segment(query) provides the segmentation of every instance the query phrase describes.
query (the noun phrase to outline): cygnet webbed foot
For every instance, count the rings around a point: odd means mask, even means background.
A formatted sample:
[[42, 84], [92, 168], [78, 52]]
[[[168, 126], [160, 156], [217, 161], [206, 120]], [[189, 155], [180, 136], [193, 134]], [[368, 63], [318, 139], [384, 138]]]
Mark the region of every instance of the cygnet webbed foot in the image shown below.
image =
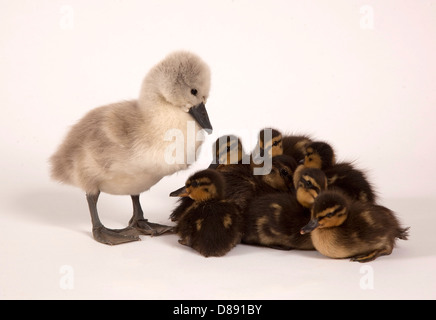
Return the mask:
[[139, 231], [134, 228], [128, 227], [124, 229], [109, 229], [103, 226], [93, 227], [93, 236], [95, 240], [101, 243], [109, 245], [115, 245], [132, 242], [137, 241], [142, 241], [139, 237]]
[[148, 222], [148, 220], [146, 219], [141, 219], [139, 220], [135, 220], [130, 222], [129, 226], [135, 228], [140, 234], [145, 235], [157, 236], [168, 232], [170, 233], [174, 233], [174, 227]]
[[134, 228], [140, 232], [141, 234], [146, 235], [157, 236], [168, 232], [170, 233], [174, 233], [174, 227], [149, 222], [148, 220], [144, 218], [143, 211], [141, 207], [139, 199], [139, 195], [132, 195], [133, 212], [133, 216], [129, 222], [129, 226]]

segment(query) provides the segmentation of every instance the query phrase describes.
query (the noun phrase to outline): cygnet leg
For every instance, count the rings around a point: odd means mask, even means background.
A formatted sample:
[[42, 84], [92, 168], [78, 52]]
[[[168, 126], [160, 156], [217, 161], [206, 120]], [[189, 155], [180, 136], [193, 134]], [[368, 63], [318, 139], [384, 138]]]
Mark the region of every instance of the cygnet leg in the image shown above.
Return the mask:
[[129, 223], [129, 226], [135, 228], [140, 232], [145, 235], [150, 235], [155, 236], [160, 235], [167, 232], [174, 232], [174, 227], [170, 226], [162, 225], [149, 222], [147, 219], [144, 219], [144, 216], [139, 199], [139, 195], [132, 195], [133, 211], [133, 215]]
[[129, 227], [124, 229], [109, 229], [105, 227], [101, 222], [99, 218], [97, 208], [97, 203], [100, 192], [94, 195], [90, 194], [86, 195], [88, 203], [92, 221], [93, 227], [93, 236], [95, 240], [101, 243], [110, 245], [114, 245], [136, 241], [140, 241], [139, 235], [138, 231], [133, 228]]

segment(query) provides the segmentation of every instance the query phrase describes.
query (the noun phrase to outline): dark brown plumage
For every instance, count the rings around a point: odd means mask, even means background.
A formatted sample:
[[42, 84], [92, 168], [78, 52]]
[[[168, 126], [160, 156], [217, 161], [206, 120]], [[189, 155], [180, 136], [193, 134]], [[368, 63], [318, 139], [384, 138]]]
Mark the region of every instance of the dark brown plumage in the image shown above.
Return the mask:
[[338, 190], [326, 190], [318, 195], [312, 208], [310, 222], [302, 228], [301, 233], [304, 234], [310, 233], [315, 248], [322, 254], [328, 257], [335, 258], [349, 258], [353, 261], [364, 262], [372, 261], [380, 256], [391, 254], [395, 244], [396, 239], [400, 239], [407, 240], [408, 234], [408, 228], [402, 228], [394, 213], [389, 209], [379, 205], [353, 200], [348, 197], [342, 192]]
[[237, 206], [230, 201], [224, 200], [225, 192], [225, 181], [220, 173], [215, 170], [208, 169], [196, 173], [188, 179], [185, 186], [185, 190], [180, 191], [179, 196], [188, 196], [193, 200], [192, 204], [188, 206], [180, 217], [176, 228], [176, 232], [180, 237], [179, 243], [191, 247], [205, 257], [214, 256], [223, 256], [241, 241], [242, 220], [241, 215]]
[[282, 139], [282, 142], [283, 154], [291, 156], [299, 163], [300, 161], [304, 159], [305, 153], [305, 147], [312, 141], [310, 136], [305, 135], [284, 135]]
[[333, 148], [328, 143], [316, 141], [311, 143], [306, 146], [306, 154], [304, 160], [304, 166], [306, 167], [322, 169], [324, 172], [328, 180], [328, 188], [330, 189], [339, 188], [340, 189], [353, 199], [375, 203], [376, 199], [376, 194], [372, 185], [363, 171], [357, 169], [351, 163], [345, 162], [337, 163], [335, 159], [335, 154]]
[[244, 213], [244, 230], [242, 239], [242, 243], [254, 245], [265, 246], [277, 249], [289, 250], [294, 249], [313, 250], [314, 246], [309, 235], [300, 235], [300, 229], [310, 221], [310, 211], [299, 204], [294, 195], [287, 193], [276, 193], [262, 196], [253, 200]]
[[[249, 164], [241, 164], [245, 161], [249, 161], [249, 156], [245, 154], [240, 138], [233, 135], [225, 135], [218, 138], [214, 144], [212, 149], [213, 155], [213, 160], [208, 169], [215, 169], [220, 171], [227, 175], [225, 172], [230, 171], [229, 176], [227, 180], [229, 188], [226, 189], [232, 189], [233, 183], [239, 179], [239, 178], [244, 179], [245, 176], [249, 176], [250, 174]], [[182, 197], [177, 201], [177, 205], [170, 216], [171, 221], [176, 222], [187, 208], [192, 205], [193, 200], [188, 197]], [[171, 195], [177, 194], [183, 187], [169, 194]], [[235, 166], [230, 170], [226, 170], [226, 166]]]

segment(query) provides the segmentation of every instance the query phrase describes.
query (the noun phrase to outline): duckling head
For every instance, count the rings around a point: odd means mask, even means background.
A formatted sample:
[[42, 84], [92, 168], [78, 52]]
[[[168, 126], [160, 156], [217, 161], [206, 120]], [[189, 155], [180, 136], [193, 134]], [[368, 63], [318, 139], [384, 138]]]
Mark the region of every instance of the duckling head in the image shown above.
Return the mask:
[[271, 128], [264, 128], [259, 133], [259, 138], [260, 156], [268, 155], [270, 157], [274, 157], [283, 154], [282, 137], [281, 132], [275, 129]]
[[214, 159], [212, 163], [209, 168], [213, 169], [217, 168], [220, 164], [237, 164], [242, 162], [245, 153], [243, 149], [242, 143], [238, 137], [234, 135], [224, 135], [217, 139], [213, 146], [213, 155]]
[[268, 174], [262, 175], [261, 179], [270, 186], [277, 190], [286, 192], [294, 189], [293, 184], [293, 175], [297, 167], [297, 163], [293, 157], [286, 155], [280, 155], [272, 158], [271, 169]]
[[348, 216], [348, 201], [341, 193], [331, 190], [326, 190], [318, 195], [318, 196], [315, 200], [311, 210], [311, 219], [308, 224], [301, 229], [300, 233], [303, 234], [309, 233], [318, 228], [331, 228], [340, 226], [344, 223]]
[[316, 141], [311, 143], [306, 146], [305, 151], [304, 166], [312, 168], [324, 169], [329, 167], [335, 164], [336, 160], [335, 159], [335, 154], [333, 149], [328, 143]]
[[322, 170], [315, 168], [308, 168], [301, 165], [296, 169], [293, 178], [294, 186], [296, 190], [296, 194], [297, 200], [301, 205], [307, 208], [311, 208], [315, 200], [320, 192], [327, 189], [327, 180], [326, 176]]
[[184, 187], [175, 191], [170, 194], [170, 196], [189, 197], [195, 201], [202, 202], [214, 199], [223, 199], [225, 195], [225, 183], [224, 179], [220, 173], [215, 170], [207, 169], [206, 170], [198, 171], [187, 180]]
[[163, 60], [152, 68], [144, 79], [139, 100], [139, 104], [153, 107], [156, 105], [169, 104], [191, 115], [198, 123], [201, 127], [211, 133], [212, 127], [205, 106], [209, 95], [211, 78], [210, 70], [207, 64], [201, 58], [194, 54], [186, 51], [177, 51], [170, 54]]

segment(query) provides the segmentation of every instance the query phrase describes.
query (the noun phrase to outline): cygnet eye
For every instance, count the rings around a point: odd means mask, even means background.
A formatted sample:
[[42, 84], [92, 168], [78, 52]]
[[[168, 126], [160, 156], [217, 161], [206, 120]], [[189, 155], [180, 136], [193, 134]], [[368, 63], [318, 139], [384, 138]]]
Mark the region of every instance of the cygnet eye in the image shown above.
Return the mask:
[[195, 96], [198, 94], [198, 90], [196, 89], [191, 89], [191, 94]]

